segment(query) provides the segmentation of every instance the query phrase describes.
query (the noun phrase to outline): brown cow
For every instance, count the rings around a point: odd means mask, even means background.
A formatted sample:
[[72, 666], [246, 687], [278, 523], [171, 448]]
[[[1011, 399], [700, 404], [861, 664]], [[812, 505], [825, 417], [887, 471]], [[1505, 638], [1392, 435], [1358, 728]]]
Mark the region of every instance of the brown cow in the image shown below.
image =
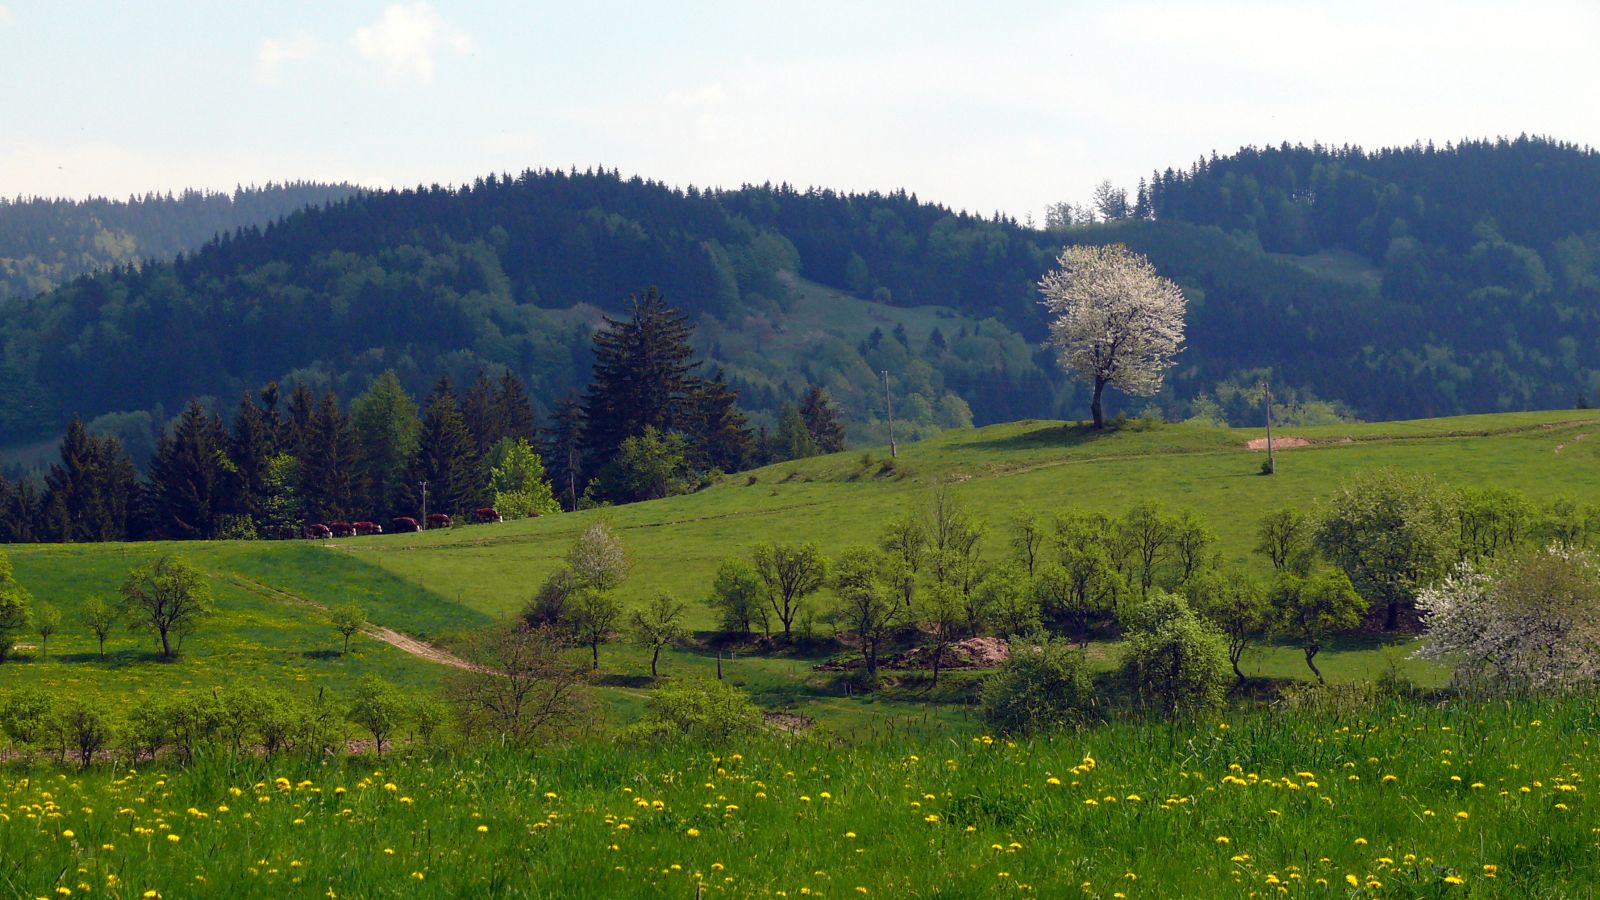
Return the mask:
[[504, 520], [494, 507], [483, 507], [475, 510], [473, 515], [476, 523], [498, 523]]
[[332, 537], [331, 531], [326, 525], [318, 523], [312, 523], [305, 526], [305, 536], [309, 539], [327, 539]]
[[383, 527], [372, 521], [359, 521], [352, 524], [357, 535], [364, 536], [378, 535], [383, 533]]
[[451, 519], [449, 515], [441, 513], [430, 513], [427, 518], [428, 526], [432, 528], [447, 528], [451, 527]]
[[356, 533], [354, 526], [347, 522], [337, 521], [326, 523], [326, 526], [330, 531], [333, 537], [353, 537]]
[[420, 526], [416, 519], [411, 517], [397, 517], [391, 521], [391, 531], [398, 533], [407, 533], [420, 531]]

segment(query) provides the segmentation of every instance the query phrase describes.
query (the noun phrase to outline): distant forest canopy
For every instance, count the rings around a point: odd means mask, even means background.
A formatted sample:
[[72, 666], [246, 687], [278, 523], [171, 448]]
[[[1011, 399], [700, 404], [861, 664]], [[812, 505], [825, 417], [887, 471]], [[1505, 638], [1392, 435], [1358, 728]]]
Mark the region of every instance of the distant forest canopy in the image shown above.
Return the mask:
[[0, 198], [0, 301], [47, 292], [81, 275], [149, 260], [168, 260], [183, 252], [195, 250], [216, 236], [242, 227], [263, 225], [303, 208], [320, 205], [349, 196], [360, 188], [347, 184], [294, 182], [236, 188], [232, 193], [188, 189], [176, 195], [151, 193], [122, 200], [97, 197], [79, 200], [38, 197]]
[[[1375, 151], [1325, 147], [1250, 148], [1151, 176], [1127, 203], [1087, 224], [1057, 219], [1044, 229], [953, 211], [902, 192], [858, 194], [767, 185], [724, 191], [681, 190], [612, 172], [532, 171], [460, 187], [362, 193], [263, 227], [243, 227], [169, 263], [108, 271], [0, 309], [0, 429], [9, 443], [54, 437], [74, 413], [119, 428], [129, 448], [191, 395], [231, 398], [268, 380], [299, 381], [352, 398], [387, 368], [417, 395], [442, 371], [465, 384], [480, 365], [524, 378], [542, 414], [579, 387], [591, 364], [589, 337], [602, 312], [617, 313], [628, 296], [654, 285], [698, 323], [697, 341], [762, 425], [814, 382], [833, 395], [856, 442], [882, 439], [882, 371], [888, 369], [897, 422], [928, 430], [1031, 416], [1082, 416], [1085, 397], [1036, 346], [1045, 329], [1035, 284], [1065, 243], [1125, 242], [1182, 285], [1190, 298], [1187, 348], [1154, 406], [1165, 416], [1246, 423], [1260, 419], [1260, 382], [1269, 375], [1290, 419], [1391, 418], [1569, 405], [1591, 398], [1600, 379], [1600, 154], [1564, 143], [1525, 138]], [[826, 287], [867, 299], [874, 322], [799, 322]], [[895, 316], [931, 306], [948, 308], [939, 327], [908, 335]]]

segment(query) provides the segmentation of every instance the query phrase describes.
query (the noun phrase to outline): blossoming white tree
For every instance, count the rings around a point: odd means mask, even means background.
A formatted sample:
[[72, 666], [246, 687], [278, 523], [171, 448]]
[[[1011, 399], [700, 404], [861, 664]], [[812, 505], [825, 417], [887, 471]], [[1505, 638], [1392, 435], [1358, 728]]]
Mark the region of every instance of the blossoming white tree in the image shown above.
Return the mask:
[[1104, 246], [1069, 246], [1058, 256], [1058, 268], [1046, 274], [1039, 284], [1043, 296], [1040, 302], [1052, 314], [1050, 344], [1056, 348], [1062, 367], [1094, 385], [1091, 409], [1095, 429], [1103, 428], [1102, 392], [1107, 384], [1135, 397], [1155, 395], [1183, 342], [1186, 299], [1174, 281], [1159, 276], [1147, 258], [1116, 244]]
[[1416, 657], [1453, 661], [1460, 680], [1503, 689], [1543, 691], [1592, 687], [1600, 678], [1600, 563], [1587, 551], [1556, 545], [1487, 564], [1485, 569], [1465, 561], [1452, 574], [1418, 594], [1417, 604], [1427, 630], [1425, 644]]

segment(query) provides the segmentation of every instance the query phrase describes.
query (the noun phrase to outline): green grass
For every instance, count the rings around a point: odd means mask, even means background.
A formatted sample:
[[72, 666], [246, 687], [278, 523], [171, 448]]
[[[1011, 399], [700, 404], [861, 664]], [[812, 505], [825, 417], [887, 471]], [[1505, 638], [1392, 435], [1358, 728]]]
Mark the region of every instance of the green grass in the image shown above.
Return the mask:
[[10, 896], [53, 896], [59, 885], [77, 894], [122, 896], [453, 897], [819, 896], [1098, 897], [1294, 896], [1301, 897], [1585, 897], [1599, 878], [1593, 794], [1600, 758], [1594, 739], [1600, 717], [1592, 701], [1439, 704], [1380, 699], [1321, 709], [1263, 711], [1192, 723], [1112, 722], [1087, 731], [1016, 744], [950, 725], [849, 746], [749, 736], [724, 744], [628, 750], [597, 742], [530, 754], [505, 751], [322, 760], [207, 758], [187, 770], [165, 764], [78, 772], [13, 767], [0, 776], [0, 890]]
[[[1284, 503], [1311, 509], [1345, 479], [1375, 466], [1431, 473], [1452, 484], [1516, 488], [1543, 502], [1565, 495], [1587, 502], [1600, 502], [1600, 435], [1600, 412], [1556, 411], [1295, 429], [1279, 434], [1317, 442], [1280, 453], [1277, 476], [1258, 476], [1262, 455], [1244, 447], [1260, 430], [1165, 426], [1096, 434], [1079, 424], [1028, 421], [955, 432], [904, 447], [892, 462], [884, 448], [861, 449], [741, 473], [693, 495], [611, 509], [420, 534], [312, 542], [220, 542], [138, 545], [16, 546], [8, 549], [20, 581], [39, 598], [61, 607], [65, 620], [48, 663], [30, 659], [4, 665], [6, 682], [62, 685], [115, 697], [182, 682], [204, 687], [233, 678], [284, 679], [341, 689], [362, 672], [377, 671], [405, 685], [427, 688], [441, 679], [439, 668], [362, 638], [350, 658], [332, 656], [338, 637], [310, 604], [362, 603], [376, 623], [426, 637], [441, 638], [515, 613], [552, 570], [578, 532], [601, 515], [616, 524], [635, 557], [634, 574], [619, 594], [630, 605], [664, 589], [690, 601], [690, 626], [703, 631], [715, 624], [702, 599], [721, 559], [748, 553], [758, 541], [816, 541], [830, 556], [854, 544], [872, 543], [886, 520], [924, 506], [932, 479], [954, 476], [954, 492], [989, 523], [984, 557], [1002, 558], [1010, 521], [1027, 512], [1046, 516], [1073, 507], [1119, 512], [1145, 499], [1196, 511], [1218, 531], [1223, 560], [1264, 573], [1266, 564], [1251, 552], [1255, 525], [1262, 514]], [[180, 552], [212, 575], [221, 615], [187, 642], [183, 660], [169, 665], [150, 660], [151, 639], [119, 632], [108, 664], [89, 659], [93, 641], [76, 621], [76, 611], [90, 594], [113, 595], [129, 567], [159, 552]], [[871, 732], [880, 719], [964, 716], [958, 700], [907, 688], [866, 702], [847, 697], [838, 678], [812, 669], [818, 658], [744, 656], [726, 664], [730, 676], [769, 706], [795, 709], [845, 733]], [[1409, 647], [1353, 637], [1322, 652], [1318, 664], [1336, 681], [1369, 679], [1393, 664], [1419, 684], [1440, 683], [1438, 667], [1406, 658]], [[640, 652], [621, 646], [603, 649], [611, 706], [625, 717], [642, 697], [648, 664]], [[1277, 678], [1309, 677], [1297, 649], [1266, 646], [1246, 657], [1247, 672]], [[663, 671], [710, 673], [716, 662], [708, 650], [668, 653]], [[1114, 659], [1114, 648], [1096, 647], [1102, 666]]]

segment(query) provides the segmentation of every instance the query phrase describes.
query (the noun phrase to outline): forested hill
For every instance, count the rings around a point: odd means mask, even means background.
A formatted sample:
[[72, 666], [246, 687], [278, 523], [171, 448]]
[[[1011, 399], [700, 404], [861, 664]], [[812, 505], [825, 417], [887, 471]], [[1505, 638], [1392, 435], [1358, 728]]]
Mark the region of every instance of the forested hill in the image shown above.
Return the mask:
[[352, 185], [297, 182], [237, 188], [232, 193], [188, 190], [178, 194], [150, 194], [118, 201], [100, 197], [78, 200], [34, 197], [0, 198], [0, 301], [49, 291], [78, 276], [119, 265], [170, 259], [180, 252], [196, 249], [219, 234], [252, 225], [262, 225], [300, 209], [347, 197], [358, 189]]
[[[1369, 153], [1341, 148], [1250, 149], [1154, 176], [1136, 202], [1108, 220], [1050, 230], [955, 212], [904, 193], [855, 195], [768, 185], [729, 191], [680, 190], [610, 172], [530, 172], [461, 187], [362, 193], [261, 228], [244, 228], [168, 264], [103, 273], [0, 309], [0, 434], [52, 437], [68, 415], [173, 410], [188, 396], [213, 395], [227, 408], [242, 390], [289, 376], [351, 396], [390, 367], [416, 395], [443, 371], [465, 384], [479, 364], [515, 370], [543, 407], [587, 381], [590, 328], [631, 294], [653, 284], [700, 322], [698, 341], [754, 410], [771, 410], [816, 381], [836, 396], [858, 439], [871, 436], [882, 407], [876, 373], [887, 368], [899, 413], [928, 428], [1029, 416], [1081, 415], [1083, 398], [1036, 347], [1044, 326], [1034, 285], [1063, 243], [1124, 241], [1182, 284], [1191, 299], [1188, 347], [1158, 404], [1167, 415], [1252, 420], [1262, 374], [1309, 419], [1332, 413], [1316, 396], [1371, 419], [1570, 405], [1594, 393], [1600, 354], [1600, 156], [1565, 144], [1527, 139]], [[1137, 413], [1147, 400], [1124, 401], [1112, 408]]]

